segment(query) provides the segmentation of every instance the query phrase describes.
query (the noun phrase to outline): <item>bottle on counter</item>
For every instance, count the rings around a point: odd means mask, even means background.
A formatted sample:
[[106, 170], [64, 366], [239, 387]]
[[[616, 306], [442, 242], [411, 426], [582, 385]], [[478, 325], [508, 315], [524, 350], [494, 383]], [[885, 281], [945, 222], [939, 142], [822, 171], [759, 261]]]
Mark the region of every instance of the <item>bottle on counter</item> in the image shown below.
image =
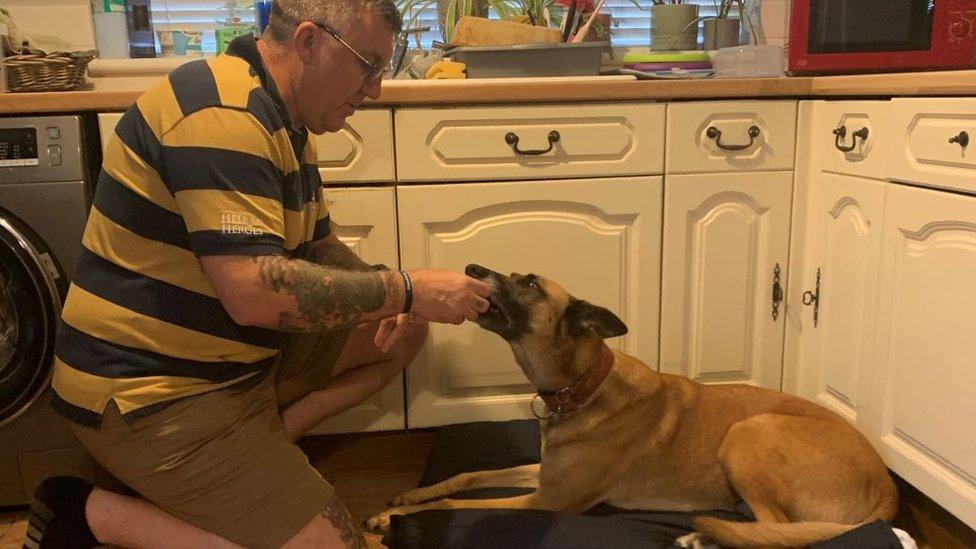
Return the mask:
[[223, 7], [219, 12], [215, 34], [217, 49], [217, 53], [224, 53], [232, 40], [236, 37], [255, 32], [255, 26], [245, 19], [248, 9], [248, 5], [253, 12], [253, 2], [243, 2], [236, 0], [226, 0]]
[[0, 93], [8, 92], [5, 59], [7, 54], [8, 28], [6, 24], [0, 23]]

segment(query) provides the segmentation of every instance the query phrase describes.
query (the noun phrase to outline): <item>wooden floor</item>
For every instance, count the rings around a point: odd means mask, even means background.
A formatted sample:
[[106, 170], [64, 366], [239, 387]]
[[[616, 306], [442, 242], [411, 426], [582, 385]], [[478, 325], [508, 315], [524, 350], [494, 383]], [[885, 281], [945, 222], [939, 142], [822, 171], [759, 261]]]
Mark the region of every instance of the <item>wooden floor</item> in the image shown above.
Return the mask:
[[[383, 509], [392, 497], [417, 485], [434, 436], [432, 431], [415, 431], [408, 433], [389, 433], [342, 435], [308, 437], [300, 442], [313, 465], [333, 484], [351, 512], [360, 521]], [[923, 549], [976, 549], [976, 533], [909, 485], [899, 481], [902, 505], [894, 525], [909, 532]], [[26, 509], [0, 510], [0, 549], [20, 549], [26, 528]], [[370, 547], [381, 548], [378, 537], [372, 536], [367, 540]]]

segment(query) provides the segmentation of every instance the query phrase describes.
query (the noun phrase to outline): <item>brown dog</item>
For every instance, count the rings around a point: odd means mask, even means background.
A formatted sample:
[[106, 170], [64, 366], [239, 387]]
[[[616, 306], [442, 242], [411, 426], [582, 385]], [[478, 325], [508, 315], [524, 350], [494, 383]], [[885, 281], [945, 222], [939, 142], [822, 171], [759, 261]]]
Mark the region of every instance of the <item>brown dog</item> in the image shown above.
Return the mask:
[[[680, 376], [660, 374], [630, 356], [609, 349], [602, 340], [626, 334], [627, 328], [611, 311], [574, 298], [552, 281], [533, 275], [504, 275], [470, 264], [466, 273], [489, 284], [491, 308], [478, 319], [478, 324], [508, 340], [521, 368], [540, 393], [544, 420], [542, 463], [502, 470], [462, 474], [435, 485], [408, 491], [394, 500], [394, 506], [366, 522], [371, 531], [388, 531], [390, 515], [430, 509], [485, 508], [539, 509], [581, 512], [601, 502], [628, 509], [691, 511], [732, 508], [740, 498], [750, 506], [758, 522], [740, 523], [701, 516], [693, 521], [698, 533], [677, 540], [684, 547], [701, 546], [704, 538], [731, 547], [796, 547], [819, 542], [880, 518], [890, 520], [898, 507], [898, 494], [883, 462], [867, 440], [841, 417], [817, 405], [791, 395], [745, 385], [702, 385]], [[529, 495], [499, 499], [426, 501], [468, 488], [530, 486], [538, 489]]]

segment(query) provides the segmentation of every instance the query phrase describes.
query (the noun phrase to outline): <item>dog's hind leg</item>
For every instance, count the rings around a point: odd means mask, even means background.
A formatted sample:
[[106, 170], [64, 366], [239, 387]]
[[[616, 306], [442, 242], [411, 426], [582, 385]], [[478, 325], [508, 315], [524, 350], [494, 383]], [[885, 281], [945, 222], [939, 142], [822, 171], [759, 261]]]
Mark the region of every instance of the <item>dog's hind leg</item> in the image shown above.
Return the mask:
[[462, 473], [436, 484], [411, 490], [396, 497], [392, 500], [391, 505], [396, 506], [410, 505], [442, 497], [465, 490], [492, 487], [522, 487], [537, 488], [539, 484], [539, 474], [540, 464], [536, 463], [506, 469], [481, 471]]
[[888, 508], [898, 497], [883, 465], [866, 440], [840, 418], [777, 414], [761, 414], [732, 425], [719, 451], [719, 460], [730, 484], [752, 509], [758, 521], [742, 523], [702, 516], [692, 519], [697, 531], [724, 547], [795, 547], [811, 545], [845, 533], [864, 523], [893, 514]]

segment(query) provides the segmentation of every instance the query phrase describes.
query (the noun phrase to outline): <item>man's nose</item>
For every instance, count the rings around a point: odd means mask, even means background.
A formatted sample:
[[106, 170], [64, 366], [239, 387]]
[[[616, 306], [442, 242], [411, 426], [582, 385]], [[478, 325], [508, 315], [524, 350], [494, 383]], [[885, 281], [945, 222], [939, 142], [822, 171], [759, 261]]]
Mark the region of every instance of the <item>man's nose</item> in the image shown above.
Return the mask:
[[378, 78], [365, 82], [362, 89], [363, 94], [368, 97], [374, 100], [378, 99], [380, 95], [381, 91], [382, 78]]

